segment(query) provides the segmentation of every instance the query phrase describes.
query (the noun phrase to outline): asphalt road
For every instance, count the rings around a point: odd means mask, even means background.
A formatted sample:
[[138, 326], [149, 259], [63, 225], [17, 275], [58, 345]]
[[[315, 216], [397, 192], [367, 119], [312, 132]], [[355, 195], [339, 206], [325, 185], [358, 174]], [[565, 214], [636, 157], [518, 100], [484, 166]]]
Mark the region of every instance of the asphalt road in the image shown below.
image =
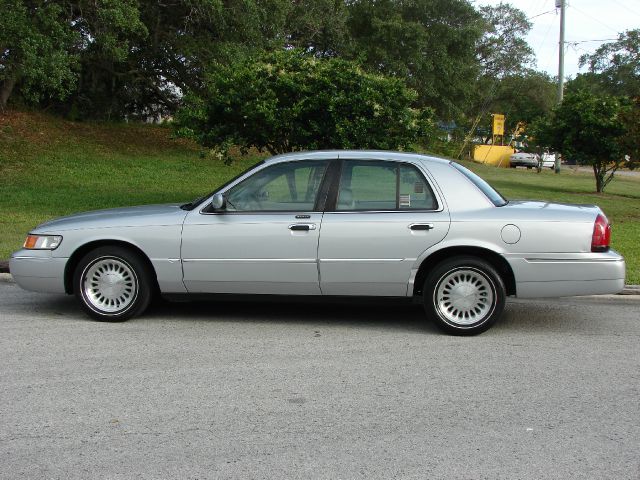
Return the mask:
[[510, 302], [501, 322], [481, 336], [470, 338], [445, 337], [424, 321], [418, 307], [206, 303], [157, 307], [144, 317], [121, 324], [102, 324], [87, 320], [70, 297], [25, 293], [13, 284], [0, 283], [0, 478], [201, 478], [343, 478], [541, 479], [545, 478], [640, 479], [640, 299], [631, 297]]

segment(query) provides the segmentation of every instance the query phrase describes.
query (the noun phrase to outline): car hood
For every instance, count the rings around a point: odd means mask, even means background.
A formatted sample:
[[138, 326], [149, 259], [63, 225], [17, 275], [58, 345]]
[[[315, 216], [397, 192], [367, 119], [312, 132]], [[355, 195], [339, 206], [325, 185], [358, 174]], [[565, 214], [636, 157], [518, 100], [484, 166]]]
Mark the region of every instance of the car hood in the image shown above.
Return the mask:
[[55, 233], [68, 230], [121, 227], [172, 225], [181, 224], [188, 213], [180, 208], [180, 204], [162, 204], [160, 205], [147, 205], [131, 207], [107, 209], [84, 212], [62, 217], [44, 223], [35, 228], [31, 233]]

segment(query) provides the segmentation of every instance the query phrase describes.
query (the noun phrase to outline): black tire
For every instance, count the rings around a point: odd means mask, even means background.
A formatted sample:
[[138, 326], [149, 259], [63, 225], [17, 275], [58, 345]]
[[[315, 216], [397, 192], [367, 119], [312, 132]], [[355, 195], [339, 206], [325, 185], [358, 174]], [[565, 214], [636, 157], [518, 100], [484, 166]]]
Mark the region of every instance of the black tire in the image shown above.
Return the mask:
[[[427, 316], [435, 321], [438, 327], [448, 333], [456, 335], [475, 335], [483, 332], [492, 326], [501, 315], [504, 309], [506, 296], [505, 286], [501, 277], [494, 267], [486, 261], [476, 257], [468, 256], [460, 256], [443, 261], [435, 266], [428, 274], [423, 289], [423, 297], [424, 306]], [[457, 296], [458, 306], [451, 301], [456, 293], [465, 294], [473, 294], [472, 302], [467, 305], [466, 296]]]
[[145, 311], [152, 299], [155, 288], [155, 283], [153, 273], [148, 265], [134, 251], [118, 246], [103, 246], [95, 249], [86, 254], [79, 262], [74, 272], [73, 283], [74, 293], [84, 311], [95, 320], [107, 322], [120, 322], [141, 314]]

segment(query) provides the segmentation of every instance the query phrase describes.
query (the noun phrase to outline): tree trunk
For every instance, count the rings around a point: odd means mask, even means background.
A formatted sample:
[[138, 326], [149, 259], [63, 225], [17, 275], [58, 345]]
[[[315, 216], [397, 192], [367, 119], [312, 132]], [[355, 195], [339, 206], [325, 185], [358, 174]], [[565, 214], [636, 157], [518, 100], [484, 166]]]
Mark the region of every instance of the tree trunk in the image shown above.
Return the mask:
[[0, 89], [0, 112], [4, 112], [9, 98], [12, 92], [15, 85], [16, 81], [15, 77], [9, 77], [4, 80]]
[[599, 167], [594, 163], [593, 166], [594, 175], [596, 180], [596, 192], [598, 193], [602, 193], [603, 185], [603, 173]]

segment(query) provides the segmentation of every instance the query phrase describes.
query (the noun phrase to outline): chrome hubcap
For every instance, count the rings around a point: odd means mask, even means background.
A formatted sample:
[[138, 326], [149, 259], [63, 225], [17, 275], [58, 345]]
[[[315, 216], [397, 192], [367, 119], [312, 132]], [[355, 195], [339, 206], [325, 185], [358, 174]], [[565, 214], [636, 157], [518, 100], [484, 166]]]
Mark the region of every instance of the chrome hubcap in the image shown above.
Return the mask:
[[434, 299], [437, 311], [443, 319], [453, 324], [466, 326], [475, 324], [483, 320], [490, 315], [494, 307], [494, 291], [489, 279], [480, 271], [472, 268], [464, 268], [450, 272], [442, 277], [437, 285]]
[[137, 279], [131, 267], [123, 261], [115, 258], [104, 258], [96, 261], [87, 268], [83, 277], [83, 291], [85, 299], [93, 308], [102, 312], [113, 313], [121, 312], [130, 306], [136, 297], [138, 288]]

